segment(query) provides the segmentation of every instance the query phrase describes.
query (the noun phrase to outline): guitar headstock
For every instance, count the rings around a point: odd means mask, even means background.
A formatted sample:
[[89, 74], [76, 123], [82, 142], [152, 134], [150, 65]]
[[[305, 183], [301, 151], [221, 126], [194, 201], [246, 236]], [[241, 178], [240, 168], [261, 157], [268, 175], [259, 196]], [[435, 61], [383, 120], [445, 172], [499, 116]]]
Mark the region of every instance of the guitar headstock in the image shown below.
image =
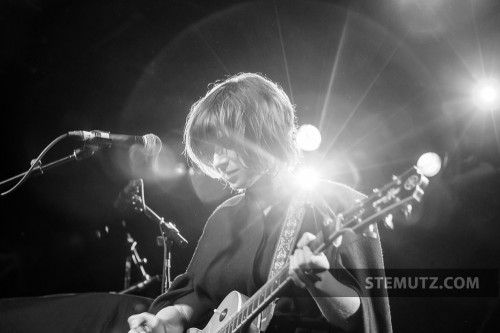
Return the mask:
[[119, 206], [127, 208], [132, 208], [133, 211], [139, 213], [144, 213], [146, 209], [146, 205], [144, 197], [144, 184], [142, 179], [134, 179], [129, 182], [123, 190], [119, 193], [118, 197], [115, 201], [115, 207]]
[[374, 223], [384, 219], [384, 223], [388, 228], [393, 228], [393, 223], [392, 218], [393, 214], [398, 214], [403, 215], [407, 220], [411, 215], [414, 202], [420, 202], [424, 194], [424, 191], [429, 182], [428, 178], [421, 173], [417, 167], [413, 167], [398, 176], [393, 176], [391, 181], [382, 187], [373, 190], [372, 194], [357, 203], [342, 215], [343, 221], [343, 227], [352, 228], [355, 232], [360, 230], [363, 232]]
[[393, 176], [391, 181], [385, 185], [377, 189], [373, 190], [372, 194], [357, 202], [347, 210], [337, 215], [323, 214], [323, 221], [322, 225], [323, 229], [309, 245], [314, 253], [318, 253], [331, 244], [337, 247], [341, 244], [343, 233], [350, 230], [368, 237], [377, 238], [373, 225], [383, 220], [386, 227], [393, 228], [393, 215], [401, 215], [407, 219], [410, 217], [414, 203], [420, 202], [424, 194], [424, 191], [428, 184], [429, 180], [418, 167], [413, 167], [398, 176]]

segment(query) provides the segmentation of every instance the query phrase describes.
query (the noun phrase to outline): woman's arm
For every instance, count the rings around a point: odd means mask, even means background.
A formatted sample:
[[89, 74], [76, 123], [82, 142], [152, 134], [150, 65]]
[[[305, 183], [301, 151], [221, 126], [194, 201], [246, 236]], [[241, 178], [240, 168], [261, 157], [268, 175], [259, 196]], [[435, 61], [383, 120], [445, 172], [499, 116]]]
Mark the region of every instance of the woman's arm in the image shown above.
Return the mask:
[[191, 293], [176, 300], [174, 305], [163, 308], [155, 315], [146, 312], [129, 317], [128, 321], [130, 328], [129, 333], [140, 333], [144, 332], [161, 333], [182, 333], [202, 316], [205, 310], [203, 306], [197, 302], [194, 294]]
[[[328, 272], [330, 265], [327, 258], [324, 254], [314, 255], [307, 244], [315, 238], [315, 236], [305, 232], [297, 244], [297, 248], [294, 253], [290, 258], [290, 276], [296, 285], [303, 288], [306, 288], [314, 299], [323, 315], [330, 323], [347, 331], [352, 330], [358, 325], [360, 320], [357, 314], [361, 304], [360, 299], [356, 291], [340, 282]], [[312, 270], [324, 270], [313, 276], [306, 274]]]

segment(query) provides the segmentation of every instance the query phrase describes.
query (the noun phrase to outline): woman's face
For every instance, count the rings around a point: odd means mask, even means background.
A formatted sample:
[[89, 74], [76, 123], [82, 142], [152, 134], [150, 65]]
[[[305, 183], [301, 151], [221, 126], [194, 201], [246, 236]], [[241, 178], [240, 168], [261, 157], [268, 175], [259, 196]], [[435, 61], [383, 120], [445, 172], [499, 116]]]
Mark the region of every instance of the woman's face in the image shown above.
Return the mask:
[[241, 190], [251, 187], [261, 176], [261, 174], [250, 170], [234, 150], [220, 147], [216, 147], [214, 152], [213, 163], [214, 168], [218, 171], [221, 176], [229, 185], [232, 189]]

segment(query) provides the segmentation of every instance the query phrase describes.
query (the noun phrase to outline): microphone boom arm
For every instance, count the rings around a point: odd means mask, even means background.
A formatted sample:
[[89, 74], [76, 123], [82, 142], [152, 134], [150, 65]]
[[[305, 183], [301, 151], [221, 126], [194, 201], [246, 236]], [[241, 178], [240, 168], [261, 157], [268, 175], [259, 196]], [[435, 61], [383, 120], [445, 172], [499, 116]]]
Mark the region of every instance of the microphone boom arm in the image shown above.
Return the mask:
[[45, 165], [42, 165], [41, 159], [55, 144], [68, 136], [68, 134], [65, 134], [58, 137], [49, 144], [40, 154], [37, 158], [32, 160], [30, 168], [27, 171], [14, 176], [0, 182], [0, 186], [21, 178], [15, 185], [8, 190], [0, 194], [0, 196], [4, 196], [12, 192], [23, 184], [26, 179], [30, 176], [37, 172], [36, 174], [43, 174], [44, 171], [66, 163], [75, 160], [79, 161], [88, 157], [92, 156], [95, 152], [99, 150], [99, 147], [90, 147], [85, 145], [81, 148], [74, 150], [72, 154], [70, 155]]
[[179, 231], [173, 223], [169, 222], [165, 222], [164, 218], [161, 217], [146, 205], [145, 206], [145, 215], [149, 218], [159, 223], [161, 231], [165, 236], [167, 238], [171, 240], [176, 244], [182, 248], [187, 247], [188, 243], [186, 239], [181, 235]]
[[[43, 166], [40, 162], [38, 166], [34, 167], [31, 174], [32, 176], [42, 174], [47, 170], [69, 162], [74, 160], [78, 161], [92, 155], [88, 155], [83, 149], [75, 149], [73, 153], [65, 157], [44, 165]], [[24, 176], [28, 171], [24, 172], [0, 182], [0, 186], [20, 178]]]

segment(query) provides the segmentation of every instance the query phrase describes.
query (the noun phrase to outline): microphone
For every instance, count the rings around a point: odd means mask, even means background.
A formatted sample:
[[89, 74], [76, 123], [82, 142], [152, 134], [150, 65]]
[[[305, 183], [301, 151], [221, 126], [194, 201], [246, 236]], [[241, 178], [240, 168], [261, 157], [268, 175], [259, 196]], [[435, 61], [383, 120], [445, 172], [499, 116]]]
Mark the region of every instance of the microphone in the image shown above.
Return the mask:
[[107, 132], [95, 130], [93, 131], [72, 131], [68, 132], [68, 135], [82, 141], [104, 146], [109, 147], [114, 144], [125, 146], [130, 146], [137, 144], [144, 146], [145, 155], [154, 156], [158, 155], [162, 147], [162, 143], [159, 137], [153, 134], [147, 134], [143, 136], [137, 136], [117, 134], [111, 134]]

